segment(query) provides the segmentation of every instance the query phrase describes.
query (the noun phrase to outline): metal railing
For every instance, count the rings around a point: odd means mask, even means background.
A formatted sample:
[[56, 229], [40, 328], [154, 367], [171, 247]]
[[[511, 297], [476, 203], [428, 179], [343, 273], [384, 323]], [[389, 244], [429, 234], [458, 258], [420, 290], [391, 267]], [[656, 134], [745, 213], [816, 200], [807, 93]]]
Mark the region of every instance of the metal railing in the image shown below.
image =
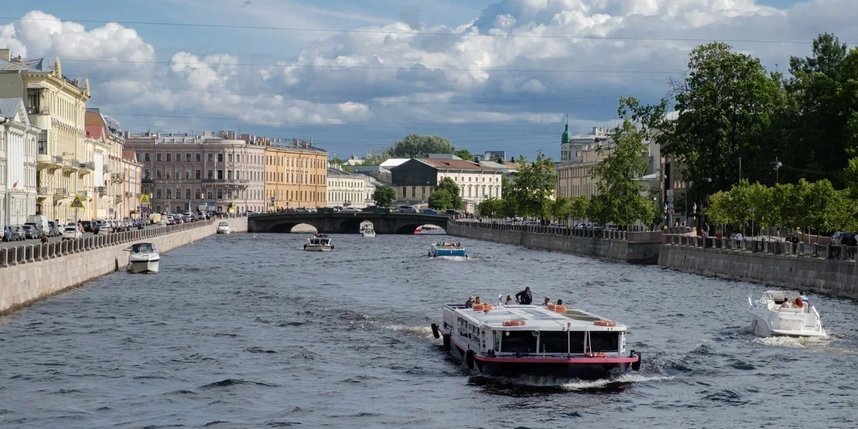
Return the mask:
[[719, 251], [767, 254], [800, 257], [819, 258], [855, 261], [858, 254], [858, 246], [854, 246], [823, 244], [818, 244], [762, 238], [749, 238], [735, 239], [724, 237], [705, 237], [677, 234], [664, 234], [664, 245], [683, 246], [710, 249], [715, 249]]
[[653, 231], [641, 226], [627, 226], [615, 228], [572, 228], [561, 226], [540, 225], [516, 223], [510, 223], [498, 220], [480, 221], [454, 220], [452, 219], [448, 222], [456, 222], [457, 226], [476, 228], [546, 234], [561, 236], [615, 240], [620, 240], [632, 242], [657, 242], [662, 240], [660, 231]]

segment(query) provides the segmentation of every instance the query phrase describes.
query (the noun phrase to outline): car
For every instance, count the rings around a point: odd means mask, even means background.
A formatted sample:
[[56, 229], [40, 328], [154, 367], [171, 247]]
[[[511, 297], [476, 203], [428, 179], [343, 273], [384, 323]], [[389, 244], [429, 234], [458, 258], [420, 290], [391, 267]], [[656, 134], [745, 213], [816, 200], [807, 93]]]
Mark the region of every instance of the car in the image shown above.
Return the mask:
[[63, 225], [59, 224], [54, 221], [49, 221], [49, 229], [48, 236], [53, 237], [58, 237], [62, 235]]
[[352, 206], [347, 206], [349, 207], [344, 207], [340, 210], [343, 212], [357, 212], [361, 211], [357, 208]]
[[83, 237], [83, 233], [78, 229], [76, 225], [67, 225], [64, 230], [62, 234], [62, 240], [76, 239], [80, 239]]
[[401, 205], [397, 207], [397, 212], [400, 213], [416, 214], [418, 213], [416, 209], [412, 206], [406, 205]]
[[14, 226], [7, 225], [4, 229], [2, 237], [2, 242], [13, 241], [19, 241], [24, 239], [20, 232], [19, 233], [18, 227]]
[[439, 212], [435, 210], [430, 208], [425, 208], [427, 209], [423, 209], [419, 212], [422, 214], [433, 215], [437, 215], [441, 214]]
[[21, 228], [23, 231], [25, 239], [36, 239], [41, 238], [42, 234], [38, 227], [34, 224], [24, 224]]

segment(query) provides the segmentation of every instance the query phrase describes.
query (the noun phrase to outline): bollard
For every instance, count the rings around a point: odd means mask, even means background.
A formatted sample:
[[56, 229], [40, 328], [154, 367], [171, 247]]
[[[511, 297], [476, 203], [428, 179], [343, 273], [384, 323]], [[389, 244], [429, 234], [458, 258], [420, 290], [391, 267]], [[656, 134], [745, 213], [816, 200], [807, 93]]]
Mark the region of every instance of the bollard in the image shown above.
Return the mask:
[[42, 259], [42, 250], [45, 245], [44, 243], [40, 243], [40, 244], [34, 246], [34, 260], [37, 261], [41, 261]]
[[8, 248], [0, 248], [0, 267], [7, 267], [9, 266], [8, 259]]

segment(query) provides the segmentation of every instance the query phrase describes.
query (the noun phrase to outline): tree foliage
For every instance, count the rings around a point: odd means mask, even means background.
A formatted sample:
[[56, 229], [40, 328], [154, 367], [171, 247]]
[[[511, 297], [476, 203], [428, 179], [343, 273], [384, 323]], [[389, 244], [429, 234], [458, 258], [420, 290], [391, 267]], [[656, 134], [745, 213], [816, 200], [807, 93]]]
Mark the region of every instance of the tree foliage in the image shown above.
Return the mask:
[[455, 150], [451, 143], [445, 137], [435, 136], [423, 136], [415, 134], [409, 134], [390, 148], [386, 153], [393, 158], [424, 158], [433, 153], [452, 154]]
[[527, 163], [523, 156], [519, 158], [519, 169], [511, 188], [503, 199], [510, 199], [515, 206], [517, 214], [524, 216], [537, 218], [545, 220], [549, 217], [549, 201], [554, 192], [556, 181], [556, 174], [553, 162], [539, 151], [535, 162]]
[[450, 206], [447, 208], [460, 209], [462, 206], [462, 199], [460, 189], [458, 185], [449, 177], [444, 177], [439, 183], [434, 192], [442, 191], [446, 191], [450, 196]]
[[478, 204], [478, 208], [479, 216], [484, 217], [495, 218], [504, 216], [503, 211], [503, 200], [496, 198], [490, 198], [485, 200]]
[[395, 200], [396, 196], [394, 189], [388, 186], [379, 186], [373, 193], [372, 197], [376, 205], [380, 207], [389, 207], [391, 203]]
[[453, 197], [447, 189], [437, 189], [431, 193], [428, 199], [428, 203], [429, 207], [438, 210], [443, 211], [451, 208], [452, 206]]

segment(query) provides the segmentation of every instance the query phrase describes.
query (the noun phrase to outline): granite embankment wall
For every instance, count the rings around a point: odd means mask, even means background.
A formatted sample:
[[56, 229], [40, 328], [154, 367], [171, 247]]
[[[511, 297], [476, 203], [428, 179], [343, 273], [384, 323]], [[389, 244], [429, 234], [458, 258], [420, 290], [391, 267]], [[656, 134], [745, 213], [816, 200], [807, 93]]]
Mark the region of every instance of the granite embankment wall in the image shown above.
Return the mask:
[[686, 272], [765, 284], [792, 289], [807, 290], [823, 294], [858, 299], [858, 265], [852, 252], [834, 252], [839, 249], [822, 246], [814, 248], [780, 243], [759, 243], [755, 246], [742, 246], [738, 248], [713, 247], [673, 244], [669, 242], [663, 245], [659, 255], [659, 266]]
[[[160, 227], [89, 237], [82, 239], [14, 247], [0, 250], [0, 315], [114, 271], [125, 269], [130, 254], [125, 250], [133, 243], [142, 241], [154, 243], [161, 254], [176, 248], [216, 234], [217, 223], [223, 220], [229, 221], [233, 232], [247, 232], [247, 217], [241, 218], [217, 219], [204, 222]], [[167, 261], [162, 261], [161, 268], [165, 266]]]
[[450, 235], [523, 246], [531, 248], [564, 252], [584, 256], [603, 258], [639, 264], [655, 264], [658, 260], [661, 243], [661, 232], [598, 231], [576, 230], [530, 225], [515, 225], [500, 223], [485, 223], [460, 221], [448, 223], [447, 232]]

